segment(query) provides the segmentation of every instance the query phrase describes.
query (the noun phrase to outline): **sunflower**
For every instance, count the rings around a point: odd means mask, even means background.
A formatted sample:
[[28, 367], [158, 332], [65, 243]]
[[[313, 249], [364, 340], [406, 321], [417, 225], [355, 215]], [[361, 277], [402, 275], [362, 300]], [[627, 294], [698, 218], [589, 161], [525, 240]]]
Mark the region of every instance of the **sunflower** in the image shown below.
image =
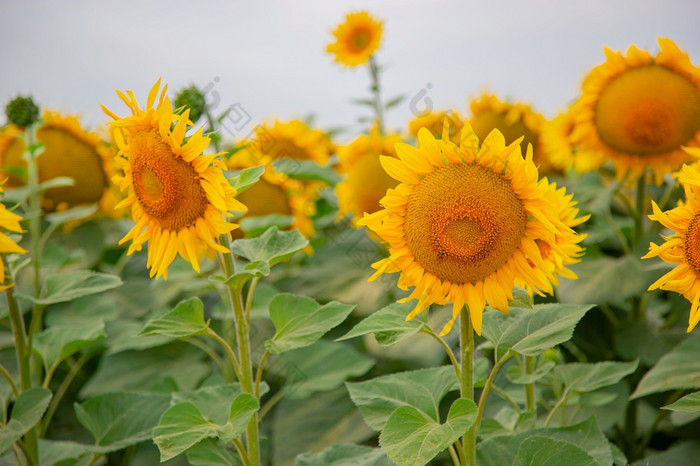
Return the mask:
[[[267, 158], [274, 160], [292, 159], [299, 160], [310, 160], [323, 165], [328, 161], [333, 146], [329, 138], [324, 132], [311, 128], [302, 120], [294, 119], [286, 122], [276, 120], [271, 124], [267, 123], [256, 126], [254, 140], [246, 149], [250, 157], [259, 159], [257, 165], [268, 162]], [[267, 159], [262, 160], [263, 156]]]
[[[109, 177], [114, 174], [113, 160], [108, 145], [97, 133], [85, 130], [81, 125], [77, 117], [62, 115], [53, 111], [45, 111], [42, 116], [43, 122], [37, 131], [37, 140], [44, 144], [44, 149], [36, 160], [39, 182], [45, 181], [58, 177], [68, 177], [74, 180], [74, 186], [50, 188], [43, 194], [42, 205], [46, 211], [62, 210], [80, 205], [95, 203], [103, 205], [105, 197], [109, 195]], [[26, 183], [20, 174], [26, 170], [26, 162], [23, 158], [25, 147], [20, 128], [9, 126], [0, 136], [0, 158], [4, 171], [3, 175], [8, 177], [8, 186], [16, 187]]]
[[[660, 289], [678, 292], [691, 302], [691, 306], [687, 331], [690, 332], [700, 322], [700, 167], [693, 165], [684, 165], [679, 173], [674, 174], [685, 190], [685, 202], [668, 211], [662, 212], [656, 203], [652, 201], [653, 214], [649, 215], [650, 219], [657, 221], [667, 228], [674, 231], [673, 235], [666, 238], [665, 242], [659, 246], [654, 243], [650, 243], [649, 251], [642, 259], [658, 256], [665, 262], [679, 264], [651, 285], [648, 290]], [[695, 156], [700, 156], [700, 150], [697, 150]]]
[[431, 112], [427, 112], [419, 115], [409, 122], [409, 134], [414, 137], [418, 135], [418, 130], [423, 127], [427, 128], [435, 137], [441, 137], [443, 128], [444, 121], [448, 120], [450, 131], [449, 136], [451, 141], [458, 144], [463, 123], [463, 119], [458, 112], [449, 110], [450, 111]]
[[338, 151], [339, 163], [338, 170], [344, 178], [335, 188], [338, 199], [339, 216], [343, 217], [348, 214], [352, 214], [354, 225], [361, 219], [364, 213], [373, 213], [381, 209], [380, 201], [389, 188], [393, 188], [398, 184], [396, 180], [387, 174], [380, 162], [380, 156], [387, 156], [396, 157], [395, 144], [401, 142], [401, 135], [381, 135], [376, 125], [368, 135], [361, 135], [348, 145], [339, 147]]
[[[572, 167], [574, 163], [574, 145], [571, 137], [575, 124], [573, 113], [569, 110], [558, 115], [544, 124], [540, 138], [540, 143], [541, 151], [554, 169], [558, 171], [564, 172]], [[584, 159], [578, 158], [579, 163], [584, 161]], [[583, 171], [579, 170], [577, 165], [577, 171]]]
[[681, 149], [682, 145], [693, 147], [700, 146], [700, 69], [692, 64], [688, 56], [671, 39], [659, 38], [659, 51], [656, 57], [634, 46], [630, 46], [626, 54], [605, 49], [606, 62], [592, 69], [582, 85], [582, 95], [574, 107], [576, 125], [572, 137], [579, 147], [576, 158], [586, 158], [585, 166], [596, 168], [611, 160], [614, 164], [618, 178], [623, 179], [628, 173], [631, 179], [637, 179], [649, 168], [656, 183], [660, 184], [665, 174], [677, 169], [691, 158]]
[[373, 264], [376, 271], [370, 281], [384, 273], [401, 272], [398, 282], [400, 289], [415, 288], [403, 301], [419, 298], [417, 304], [406, 319], [411, 319], [433, 303], [442, 304], [453, 302], [453, 316], [441, 332], [447, 334], [465, 302], [475, 329], [480, 335], [483, 309], [487, 304], [506, 314], [516, 280], [533, 290], [551, 293], [551, 268], [541, 253], [543, 243], [555, 250], [564, 250], [567, 237], [561, 234], [569, 228], [560, 219], [577, 215], [547, 182], [538, 182], [538, 171], [532, 160], [532, 150], [529, 146], [525, 158], [521, 155], [519, 139], [507, 146], [499, 130], [492, 131], [479, 149], [479, 140], [469, 124], [465, 122], [459, 146], [448, 140], [448, 128], [439, 141], [425, 128], [418, 132], [418, 149], [406, 144], [396, 144], [397, 158], [382, 156], [381, 162], [386, 171], [401, 183], [381, 200], [384, 209], [364, 217], [361, 221], [388, 243], [390, 256]]
[[191, 124], [188, 109], [180, 115], [174, 114], [170, 101], [166, 95], [167, 85], [162, 89], [157, 107], [153, 107], [160, 88], [160, 78], [150, 90], [145, 109], [140, 108], [133, 92], [127, 91], [128, 96], [117, 90], [119, 96], [131, 110], [132, 116], [120, 117], [102, 105], [104, 112], [115, 120], [111, 123], [119, 152], [118, 163], [124, 172], [124, 176], [114, 176], [114, 182], [127, 192], [127, 198], [116, 207], [130, 206], [136, 224], [120, 242], [132, 241], [127, 254], [140, 250], [145, 242], [149, 242], [147, 266], [151, 276], [167, 278], [168, 267], [178, 254], [191, 263], [195, 271], [199, 272], [198, 256], [209, 251], [230, 252], [216, 241], [217, 236], [229, 233], [238, 226], [225, 220], [230, 211], [245, 211], [246, 207], [234, 198], [236, 191], [228, 183], [223, 174], [224, 163], [214, 155], [203, 155], [211, 139], [202, 136], [201, 128], [185, 139], [186, 127]]
[[367, 63], [372, 54], [379, 48], [382, 32], [382, 26], [383, 22], [375, 19], [363, 10], [359, 12], [351, 13], [346, 14], [345, 22], [338, 25], [332, 33], [335, 37], [335, 41], [327, 45], [326, 51], [335, 55], [335, 61], [349, 67], [353, 67]]
[[505, 138], [506, 144], [510, 144], [519, 138], [523, 137], [523, 148], [532, 145], [534, 152], [534, 161], [541, 173], [548, 173], [556, 170], [540, 148], [540, 136], [546, 119], [540, 114], [534, 111], [529, 104], [518, 102], [514, 103], [503, 101], [496, 96], [487, 92], [483, 93], [470, 101], [471, 117], [469, 121], [477, 136], [482, 140], [494, 129], [498, 129]]
[[[22, 219], [22, 217], [8, 210], [4, 204], [0, 203], [0, 229], [19, 233], [23, 232], [19, 223]], [[2, 231], [0, 231], [0, 253], [26, 253], [27, 251], [20, 246]], [[4, 283], [5, 279], [5, 272], [4, 261], [0, 259], [0, 284]], [[8, 287], [2, 286], [0, 290], [6, 289]], [[0, 188], [0, 195], [3, 191], [2, 186]]]

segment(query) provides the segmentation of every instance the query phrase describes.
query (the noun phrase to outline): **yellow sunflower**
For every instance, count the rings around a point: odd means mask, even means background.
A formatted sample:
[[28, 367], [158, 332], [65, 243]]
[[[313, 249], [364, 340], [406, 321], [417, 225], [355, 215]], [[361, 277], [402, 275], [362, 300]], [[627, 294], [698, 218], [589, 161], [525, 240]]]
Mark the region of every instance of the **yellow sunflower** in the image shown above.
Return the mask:
[[234, 198], [236, 191], [228, 183], [221, 170], [226, 166], [214, 155], [206, 155], [202, 152], [208, 147], [210, 139], [202, 136], [201, 128], [185, 139], [186, 127], [191, 124], [188, 109], [180, 115], [174, 114], [170, 101], [166, 95], [167, 85], [162, 90], [156, 107], [154, 107], [160, 86], [160, 78], [150, 90], [145, 108], [141, 109], [132, 91], [127, 91], [128, 96], [117, 89], [117, 93], [130, 109], [131, 116], [120, 117], [103, 106], [103, 110], [116, 121], [111, 122], [119, 152], [118, 163], [124, 171], [124, 176], [114, 176], [114, 182], [127, 192], [127, 197], [119, 206], [130, 206], [136, 224], [120, 242], [132, 241], [127, 254], [140, 250], [145, 242], [149, 242], [147, 263], [151, 276], [167, 278], [168, 267], [178, 254], [191, 263], [194, 269], [199, 272], [198, 256], [212, 250], [227, 253], [227, 249], [215, 241], [219, 235], [228, 234], [238, 226], [225, 220], [230, 211], [246, 212], [246, 207]]
[[[665, 242], [659, 246], [654, 243], [650, 243], [650, 250], [643, 258], [659, 257], [666, 262], [679, 264], [651, 285], [648, 290], [660, 289], [678, 292], [691, 302], [688, 330], [689, 333], [700, 321], [700, 168], [694, 165], [684, 165], [679, 173], [674, 174], [685, 190], [685, 202], [668, 211], [662, 212], [656, 203], [652, 201], [653, 214], [648, 217], [660, 223], [665, 227], [674, 231], [673, 235], [666, 238]], [[700, 156], [700, 150], [698, 150], [695, 156]]]
[[459, 146], [448, 140], [446, 127], [441, 140], [435, 139], [426, 128], [418, 132], [418, 149], [406, 144], [396, 144], [398, 158], [382, 156], [381, 162], [386, 171], [401, 183], [381, 200], [384, 210], [365, 216], [362, 221], [388, 243], [390, 256], [372, 265], [377, 270], [371, 280], [384, 273], [402, 272], [397, 283], [401, 289], [415, 288], [404, 301], [418, 299], [417, 305], [406, 319], [411, 319], [433, 303], [442, 304], [453, 302], [453, 317], [441, 331], [447, 333], [466, 302], [475, 331], [480, 334], [483, 311], [486, 303], [506, 314], [516, 280], [535, 291], [552, 292], [550, 268], [541, 254], [541, 242], [556, 250], [563, 250], [566, 237], [560, 232], [568, 230], [561, 219], [577, 215], [567, 211], [572, 205], [562, 204], [560, 196], [545, 182], [538, 182], [538, 172], [529, 146], [525, 159], [520, 153], [520, 138], [508, 146], [499, 130], [491, 131], [479, 149], [479, 140], [469, 124], [465, 122]]
[[[66, 116], [50, 110], [43, 113], [43, 122], [37, 131], [37, 140], [44, 144], [44, 150], [36, 159], [39, 183], [57, 177], [68, 177], [74, 180], [74, 186], [51, 188], [43, 194], [42, 205], [48, 211], [61, 210], [79, 205], [97, 203], [103, 206], [109, 194], [110, 183], [109, 179], [114, 173], [113, 157], [106, 142], [95, 132], [84, 130], [76, 116]], [[26, 170], [26, 162], [23, 158], [25, 147], [20, 128], [10, 126], [4, 130], [0, 136], [0, 160], [4, 171], [3, 175], [8, 177], [8, 186], [22, 186], [26, 181], [18, 174]]]
[[335, 55], [335, 61], [349, 67], [353, 67], [367, 63], [372, 54], [379, 48], [382, 32], [382, 28], [383, 22], [377, 20], [364, 11], [350, 13], [346, 15], [345, 22], [340, 24], [332, 33], [335, 37], [335, 41], [327, 45], [326, 51]]
[[322, 131], [311, 128], [302, 120], [294, 119], [286, 122], [276, 120], [271, 124], [263, 124], [256, 127], [254, 140], [245, 150], [250, 153], [249, 157], [260, 159], [255, 165], [266, 163], [267, 159], [263, 160], [262, 156], [275, 160], [289, 159], [304, 160], [310, 160], [322, 165], [327, 163], [333, 146], [328, 136]]
[[400, 135], [381, 135], [376, 125], [368, 135], [361, 135], [348, 145], [339, 147], [338, 152], [339, 161], [338, 170], [344, 179], [334, 187], [338, 198], [339, 217], [343, 217], [348, 214], [352, 215], [354, 225], [361, 219], [364, 213], [373, 213], [381, 209], [380, 201], [389, 188], [393, 188], [398, 184], [396, 180], [387, 174], [380, 162], [380, 156], [396, 156], [394, 145], [402, 141]]
[[503, 135], [508, 145], [522, 137], [523, 141], [523, 148], [532, 145], [534, 152], [534, 161], [540, 172], [544, 173], [555, 172], [555, 168], [545, 156], [540, 146], [540, 136], [546, 119], [539, 113], [533, 110], [529, 104], [518, 102], [514, 103], [503, 101], [495, 95], [485, 92], [470, 101], [471, 117], [469, 121], [477, 136], [482, 140], [494, 129], [498, 129]]
[[435, 137], [441, 137], [443, 128], [444, 121], [447, 120], [449, 124], [450, 132], [449, 136], [451, 141], [458, 144], [463, 124], [463, 119], [457, 111], [451, 111], [429, 112], [419, 115], [409, 122], [409, 134], [414, 137], [417, 136], [419, 129], [423, 127], [427, 128]]
[[[553, 168], [559, 171], [564, 172], [572, 167], [574, 163], [574, 144], [571, 137], [575, 124], [573, 114], [570, 110], [560, 114], [545, 123], [542, 129], [540, 140], [540, 145], [542, 152]], [[585, 170], [579, 170], [577, 165], [577, 171], [587, 171]], [[578, 161], [584, 161], [580, 157]]]
[[626, 54], [605, 49], [606, 62], [592, 69], [582, 85], [582, 95], [574, 107], [576, 124], [572, 137], [579, 147], [576, 158], [585, 158], [584, 166], [596, 168], [609, 161], [613, 161], [618, 178], [623, 179], [628, 173], [631, 179], [638, 179], [649, 167], [656, 184], [660, 183], [665, 174], [677, 169], [691, 158], [681, 149], [682, 145], [693, 147], [700, 146], [700, 69], [692, 64], [688, 56], [671, 39], [659, 38], [659, 51], [656, 57], [634, 46], [629, 47]]
[[[20, 233], [22, 232], [20, 224], [22, 217], [8, 210], [4, 204], [0, 203], [0, 229]], [[0, 231], [0, 253], [26, 253], [27, 251], [20, 246], [2, 231]], [[3, 284], [5, 280], [5, 272], [4, 261], [0, 260], [0, 284]], [[8, 287], [2, 286], [0, 290], [6, 289]], [[2, 186], [0, 188], [0, 195], [3, 191]]]

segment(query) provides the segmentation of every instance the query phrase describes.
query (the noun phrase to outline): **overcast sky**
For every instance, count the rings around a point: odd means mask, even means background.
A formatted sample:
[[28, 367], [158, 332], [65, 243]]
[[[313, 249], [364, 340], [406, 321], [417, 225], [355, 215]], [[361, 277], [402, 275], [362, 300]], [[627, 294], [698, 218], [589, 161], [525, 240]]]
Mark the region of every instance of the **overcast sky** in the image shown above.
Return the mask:
[[656, 50], [656, 36], [668, 36], [689, 53], [694, 64], [700, 63], [700, 1], [696, 0], [506, 0], [490, 1], [396, 0], [350, 1], [343, 0], [205, 1], [177, 0], [62, 1], [0, 0], [0, 101], [3, 106], [18, 93], [32, 93], [42, 106], [83, 115], [83, 121], [91, 126], [107, 121], [99, 108], [98, 101], [124, 115], [125, 111], [113, 89], [132, 89], [143, 102], [151, 85], [161, 76], [174, 91], [193, 82], [201, 87], [213, 85], [211, 96], [218, 95], [221, 109], [237, 103], [256, 120], [274, 117], [287, 118], [316, 114], [318, 124], [327, 127], [352, 125], [365, 110], [349, 103], [352, 98], [366, 97], [369, 78], [366, 68], [342, 69], [324, 50], [334, 28], [349, 11], [365, 9], [386, 23], [378, 59], [386, 68], [381, 80], [386, 98], [405, 93], [410, 98], [388, 115], [389, 127], [405, 127], [413, 112], [427, 107], [455, 108], [466, 114], [467, 100], [485, 87], [503, 96], [528, 102], [550, 117], [575, 97], [585, 71], [604, 60], [603, 46], [620, 49], [632, 44]]

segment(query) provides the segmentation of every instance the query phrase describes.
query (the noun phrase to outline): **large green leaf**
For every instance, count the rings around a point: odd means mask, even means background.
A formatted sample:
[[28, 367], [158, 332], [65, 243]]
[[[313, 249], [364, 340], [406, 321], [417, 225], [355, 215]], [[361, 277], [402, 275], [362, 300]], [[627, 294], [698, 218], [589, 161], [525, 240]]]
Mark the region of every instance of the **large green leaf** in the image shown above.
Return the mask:
[[274, 162], [274, 166], [278, 171], [287, 175], [292, 178], [298, 179], [304, 181], [321, 181], [333, 186], [339, 182], [341, 178], [333, 168], [329, 167], [321, 166], [315, 162], [310, 160], [300, 160], [286, 157]]
[[[173, 392], [172, 399], [173, 404], [189, 402], [195, 405], [204, 417], [218, 424], [226, 424], [229, 413], [229, 408], [233, 400], [240, 395], [242, 392], [239, 382], [234, 384], [216, 385], [207, 386], [190, 392]], [[260, 395], [263, 396], [269, 388], [265, 382], [262, 382], [260, 388]]]
[[642, 459], [631, 464], [635, 466], [697, 466], [700, 455], [700, 441], [696, 440], [684, 440], [675, 443], [668, 449], [662, 452], [651, 453]]
[[0, 428], [0, 452], [8, 449], [30, 429], [36, 425], [43, 415], [52, 397], [50, 390], [40, 387], [34, 387], [20, 394], [15, 403], [9, 421]]
[[244, 430], [251, 417], [260, 407], [255, 397], [249, 394], [243, 393], [236, 398], [231, 405], [228, 420], [225, 424], [221, 425], [206, 419], [195, 405], [189, 402], [179, 403], [168, 408], [161, 417], [157, 425], [153, 430], [153, 439], [161, 453], [161, 462], [177, 456], [204, 439], [212, 437], [220, 438], [225, 441], [229, 441], [239, 436]]
[[304, 453], [298, 456], [295, 461], [295, 466], [393, 466], [394, 464], [381, 449], [351, 444], [339, 444], [328, 448], [319, 453]]
[[77, 419], [93, 436], [95, 440], [95, 451], [105, 453], [118, 450], [151, 438], [152, 429], [157, 425], [160, 417], [166, 410], [170, 404], [170, 396], [166, 394], [138, 392], [104, 394], [90, 399], [80, 404], [76, 403], [74, 407]]
[[197, 443], [186, 451], [186, 456], [190, 465], [195, 466], [241, 466], [242, 462], [232, 445], [229, 449], [224, 443], [211, 438], [207, 438]]
[[415, 307], [415, 303], [393, 303], [375, 312], [359, 323], [343, 336], [338, 341], [364, 335], [372, 332], [380, 345], [388, 346], [416, 333], [427, 327], [427, 313], [421, 313], [413, 319], [409, 321], [406, 320], [406, 315]]
[[412, 406], [403, 406], [396, 409], [390, 416], [381, 432], [379, 440], [380, 446], [397, 465], [423, 465], [427, 463], [439, 453], [447, 448], [465, 434], [474, 424], [477, 414], [477, 407], [473, 401], [459, 398], [451, 406], [445, 423], [441, 424]]
[[246, 168], [236, 171], [230, 171], [226, 172], [229, 183], [235, 188], [238, 195], [253, 186], [261, 177], [265, 170], [265, 166], [263, 165]]
[[346, 385], [352, 400], [358, 407], [368, 425], [376, 430], [382, 430], [387, 420], [396, 409], [403, 406], [410, 406], [422, 412], [427, 418], [439, 421], [438, 407], [442, 398], [449, 392], [458, 389], [459, 385], [453, 366], [444, 366], [437, 368], [433, 368], [393, 374], [355, 383], [347, 382]]
[[286, 378], [284, 392], [286, 397], [297, 399], [306, 398], [319, 391], [328, 391], [340, 387], [347, 378], [365, 374], [374, 364], [374, 360], [346, 345], [341, 343], [325, 341], [321, 340], [312, 345], [287, 352], [271, 359], [267, 365], [267, 369], [271, 372], [280, 374]]
[[182, 338], [190, 336], [202, 335], [208, 330], [208, 324], [204, 320], [203, 302], [198, 297], [194, 297], [179, 302], [174, 309], [159, 317], [148, 321], [140, 333], [141, 336], [163, 335], [175, 338]]
[[511, 349], [521, 354], [529, 356], [537, 355], [553, 347], [570, 339], [577, 324], [589, 309], [593, 307], [592, 305], [548, 304], [534, 306], [534, 310], [515, 308], [511, 309], [509, 316], [493, 312], [484, 313], [482, 335], [493, 344], [500, 353]]
[[686, 395], [673, 403], [663, 407], [662, 409], [666, 409], [672, 411], [686, 412], [695, 413], [700, 412], [700, 391]]
[[635, 371], [638, 365], [638, 360], [630, 362], [571, 363], [556, 366], [553, 370], [554, 376], [558, 379], [570, 390], [577, 392], [589, 392], [618, 383], [621, 379]]
[[104, 326], [104, 322], [100, 319], [78, 324], [53, 326], [39, 333], [35, 337], [33, 347], [42, 357], [46, 371], [83, 348], [105, 337]]
[[597, 466], [598, 462], [583, 450], [574, 444], [563, 440], [559, 440], [541, 436], [534, 436], [524, 440], [518, 448], [518, 456], [521, 466], [537, 466], [541, 465], [554, 466]]
[[319, 304], [311, 298], [286, 294], [281, 294], [274, 297], [270, 302], [270, 316], [276, 328], [276, 333], [265, 345], [266, 349], [271, 353], [275, 354], [310, 345], [319, 339], [328, 331], [343, 322], [353, 309], [354, 305], [343, 304], [334, 301], [324, 305]]
[[234, 241], [231, 248], [233, 253], [246, 259], [251, 262], [264, 261], [271, 267], [275, 264], [288, 258], [305, 247], [309, 243], [297, 230], [280, 232], [276, 227], [272, 227], [260, 236], [256, 238], [244, 239], [239, 239]]
[[36, 298], [25, 295], [17, 295], [39, 304], [46, 305], [70, 301], [80, 297], [95, 294], [118, 287], [123, 283], [119, 276], [86, 270], [78, 271], [49, 276], [44, 282], [40, 297]]
[[39, 466], [71, 465], [80, 458], [85, 455], [92, 452], [92, 446], [71, 441], [54, 440], [40, 439], [38, 444], [39, 454]]
[[638, 398], [653, 393], [679, 389], [696, 389], [700, 388], [700, 346], [700, 335], [695, 335], [688, 338], [659, 360], [657, 364], [646, 373], [631, 396], [632, 399]]

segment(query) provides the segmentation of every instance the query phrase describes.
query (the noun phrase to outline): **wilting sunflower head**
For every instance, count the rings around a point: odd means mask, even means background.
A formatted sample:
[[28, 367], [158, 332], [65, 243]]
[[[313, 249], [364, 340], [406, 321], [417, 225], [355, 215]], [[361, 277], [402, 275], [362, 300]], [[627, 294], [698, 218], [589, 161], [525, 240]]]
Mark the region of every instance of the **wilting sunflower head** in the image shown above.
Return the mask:
[[649, 217], [675, 233], [665, 238], [665, 242], [659, 246], [654, 243], [650, 243], [649, 251], [643, 258], [659, 257], [666, 262], [678, 265], [660, 278], [650, 286], [649, 290], [660, 289], [678, 292], [691, 302], [688, 330], [689, 333], [700, 322], [700, 168], [695, 165], [684, 165], [680, 171], [674, 175], [683, 187], [685, 192], [685, 202], [681, 202], [678, 206], [667, 211], [662, 211], [656, 203], [652, 201], [653, 213]]
[[449, 111], [431, 112], [424, 113], [414, 118], [409, 124], [409, 135], [416, 137], [420, 128], [425, 127], [437, 138], [441, 137], [445, 120], [447, 120], [449, 127], [449, 137], [452, 142], [458, 144], [463, 124], [463, 119], [457, 111], [447, 110]]
[[625, 54], [605, 49], [606, 62], [592, 69], [583, 82], [581, 97], [574, 107], [576, 124], [572, 136], [578, 147], [576, 158], [587, 158], [585, 162], [575, 162], [576, 166], [596, 168], [609, 161], [614, 164], [618, 178], [637, 179], [649, 169], [656, 183], [660, 183], [664, 175], [678, 169], [690, 157], [681, 150], [681, 146], [700, 147], [700, 69], [692, 64], [688, 56], [670, 39], [658, 38], [660, 51], [654, 56], [631, 45]]
[[[22, 219], [22, 217], [8, 210], [4, 204], [0, 201], [0, 254], [11, 253], [26, 253], [27, 251], [21, 247], [6, 234], [5, 231], [9, 231], [19, 233], [23, 231], [19, 223]], [[8, 288], [1, 286], [5, 280], [5, 274], [4, 261], [0, 260], [0, 290]], [[0, 186], [0, 194], [2, 194], [3, 190]]]
[[398, 184], [396, 180], [387, 174], [380, 162], [380, 156], [396, 156], [394, 145], [402, 141], [398, 134], [390, 135], [381, 135], [377, 127], [373, 127], [369, 135], [362, 135], [346, 146], [341, 146], [338, 150], [339, 163], [338, 170], [344, 178], [335, 188], [338, 199], [339, 217], [343, 217], [348, 214], [352, 215], [354, 225], [366, 213], [373, 213], [381, 209], [380, 201], [389, 189], [394, 187]]
[[367, 63], [372, 54], [379, 48], [382, 32], [382, 28], [383, 22], [377, 20], [364, 11], [346, 14], [345, 22], [338, 25], [332, 33], [335, 38], [335, 41], [327, 45], [326, 51], [335, 55], [335, 61], [340, 63], [348, 67], [353, 67]]
[[245, 212], [247, 208], [233, 197], [236, 193], [223, 175], [224, 163], [215, 156], [202, 154], [211, 140], [202, 136], [201, 128], [186, 138], [187, 126], [191, 125], [188, 109], [180, 115], [175, 114], [166, 93], [167, 84], [158, 97], [160, 78], [149, 92], [146, 106], [141, 109], [132, 91], [116, 92], [130, 109], [132, 115], [120, 117], [103, 106], [103, 110], [116, 121], [111, 122], [119, 151], [117, 161], [124, 173], [113, 178], [127, 196], [117, 207], [130, 206], [136, 224], [120, 242], [132, 241], [127, 253], [130, 254], [141, 249], [144, 243], [148, 242], [148, 265], [151, 276], [167, 278], [168, 267], [178, 254], [191, 263], [194, 269], [199, 272], [199, 256], [208, 251], [230, 252], [215, 241], [219, 235], [227, 235], [238, 226], [226, 220], [231, 211]]
[[563, 173], [574, 165], [574, 144], [571, 138], [575, 123], [572, 112], [569, 110], [558, 115], [545, 123], [542, 129], [540, 140], [541, 151], [554, 169]]
[[310, 127], [303, 120], [293, 119], [286, 122], [276, 120], [272, 123], [266, 123], [259, 125], [255, 128], [255, 140], [244, 149], [249, 155], [247, 156], [257, 160], [257, 165], [277, 160], [291, 159], [300, 160], [310, 160], [322, 165], [328, 161], [332, 148], [332, 144], [328, 135], [321, 131]]
[[364, 217], [361, 221], [388, 243], [390, 256], [374, 264], [373, 280], [383, 273], [401, 272], [397, 285], [403, 289], [413, 286], [413, 290], [404, 301], [418, 299], [417, 305], [407, 318], [412, 318], [431, 304], [453, 302], [453, 316], [441, 333], [447, 333], [466, 302], [475, 331], [481, 332], [482, 313], [486, 303], [506, 314], [516, 280], [534, 291], [552, 293], [552, 269], [541, 252], [544, 244], [556, 251], [563, 250], [565, 241], [579, 240], [562, 220], [577, 216], [566, 211], [572, 206], [563, 202], [547, 181], [540, 183], [530, 146], [524, 159], [520, 152], [520, 139], [508, 145], [499, 130], [492, 131], [479, 147], [479, 140], [469, 124], [465, 122], [459, 146], [449, 141], [446, 130], [442, 139], [436, 140], [426, 128], [418, 132], [418, 148], [405, 144], [396, 144], [398, 158], [382, 156], [379, 160], [387, 172], [400, 183], [381, 200], [384, 209]]

